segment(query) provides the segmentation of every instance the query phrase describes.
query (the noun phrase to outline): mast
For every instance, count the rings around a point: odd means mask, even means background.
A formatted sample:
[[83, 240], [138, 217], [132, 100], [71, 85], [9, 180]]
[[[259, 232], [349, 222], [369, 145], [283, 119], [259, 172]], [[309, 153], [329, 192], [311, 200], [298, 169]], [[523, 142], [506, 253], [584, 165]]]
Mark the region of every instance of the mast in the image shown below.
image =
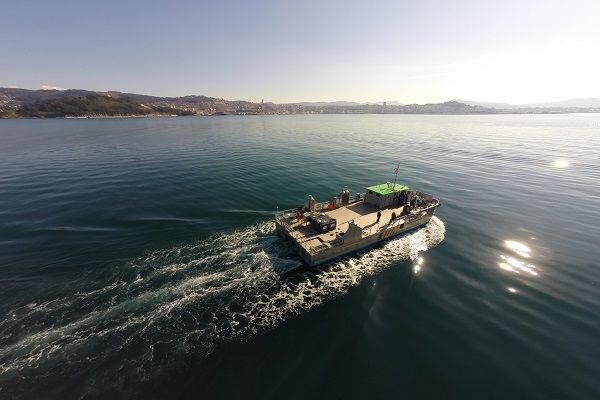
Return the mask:
[[396, 181], [397, 183], [397, 178], [399, 171], [399, 162], [398, 164], [394, 171], [395, 171], [395, 177], [394, 181], [393, 188], [395, 191]]

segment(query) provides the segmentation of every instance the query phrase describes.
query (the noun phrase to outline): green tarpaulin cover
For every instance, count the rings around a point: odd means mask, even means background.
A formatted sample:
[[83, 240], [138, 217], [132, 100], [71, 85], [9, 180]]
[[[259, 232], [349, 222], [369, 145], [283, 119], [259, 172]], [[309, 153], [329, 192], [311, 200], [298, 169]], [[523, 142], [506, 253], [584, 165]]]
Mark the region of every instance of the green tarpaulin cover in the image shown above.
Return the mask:
[[397, 183], [396, 184], [390, 183], [391, 184], [383, 183], [385, 184], [380, 184], [368, 187], [366, 189], [380, 195], [387, 195], [403, 191], [408, 189], [408, 187]]

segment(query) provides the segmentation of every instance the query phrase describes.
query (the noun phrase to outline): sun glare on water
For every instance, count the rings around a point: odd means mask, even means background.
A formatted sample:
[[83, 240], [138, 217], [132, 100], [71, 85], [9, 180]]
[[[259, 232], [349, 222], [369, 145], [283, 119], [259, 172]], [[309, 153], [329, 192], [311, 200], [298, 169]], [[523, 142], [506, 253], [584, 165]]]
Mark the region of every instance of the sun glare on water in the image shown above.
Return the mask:
[[504, 242], [504, 243], [507, 248], [513, 251], [519, 255], [525, 258], [530, 258], [531, 249], [529, 247], [522, 243], [516, 241], [508, 240]]
[[414, 274], [418, 274], [420, 270], [424, 260], [423, 257], [419, 257], [416, 261], [416, 262], [413, 267], [413, 270]]
[[558, 168], [566, 168], [570, 166], [570, 162], [566, 160], [557, 160], [552, 163], [552, 165], [553, 167]]
[[512, 240], [507, 240], [503, 242], [505, 247], [515, 254], [512, 256], [500, 254], [500, 259], [502, 260], [498, 265], [501, 269], [518, 274], [525, 273], [529, 274], [533, 276], [538, 276], [537, 267], [528, 261], [531, 257], [531, 249], [523, 243]]

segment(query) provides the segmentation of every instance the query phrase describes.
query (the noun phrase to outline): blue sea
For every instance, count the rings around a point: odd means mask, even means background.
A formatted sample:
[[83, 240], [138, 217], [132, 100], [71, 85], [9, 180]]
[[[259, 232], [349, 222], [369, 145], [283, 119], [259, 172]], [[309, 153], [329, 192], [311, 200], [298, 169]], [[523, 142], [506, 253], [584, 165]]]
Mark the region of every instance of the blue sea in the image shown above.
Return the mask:
[[[600, 399], [600, 115], [595, 114], [454, 116], [418, 115], [315, 115], [190, 117], [60, 120], [0, 120], [0, 398], [5, 399], [563, 399]], [[442, 205], [427, 226], [374, 248], [311, 270], [304, 268], [293, 248], [274, 233], [274, 211], [302, 205], [310, 193], [319, 201], [331, 200], [346, 185], [354, 194], [373, 184], [392, 181], [399, 162], [398, 182], [439, 197]]]

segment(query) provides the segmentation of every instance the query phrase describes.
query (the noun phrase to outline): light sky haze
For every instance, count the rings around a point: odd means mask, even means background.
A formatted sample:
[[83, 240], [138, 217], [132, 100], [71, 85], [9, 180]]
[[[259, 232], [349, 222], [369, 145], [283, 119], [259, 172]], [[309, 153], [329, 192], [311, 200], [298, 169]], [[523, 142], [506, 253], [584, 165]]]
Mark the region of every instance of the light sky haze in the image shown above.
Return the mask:
[[286, 102], [343, 100], [365, 102], [392, 100], [408, 103], [440, 102], [452, 99], [504, 102], [517, 104], [600, 96], [600, 0], [408, 1], [172, 1], [0, 0], [0, 86], [30, 88], [51, 87], [114, 90], [165, 96], [199, 94], [235, 100]]

